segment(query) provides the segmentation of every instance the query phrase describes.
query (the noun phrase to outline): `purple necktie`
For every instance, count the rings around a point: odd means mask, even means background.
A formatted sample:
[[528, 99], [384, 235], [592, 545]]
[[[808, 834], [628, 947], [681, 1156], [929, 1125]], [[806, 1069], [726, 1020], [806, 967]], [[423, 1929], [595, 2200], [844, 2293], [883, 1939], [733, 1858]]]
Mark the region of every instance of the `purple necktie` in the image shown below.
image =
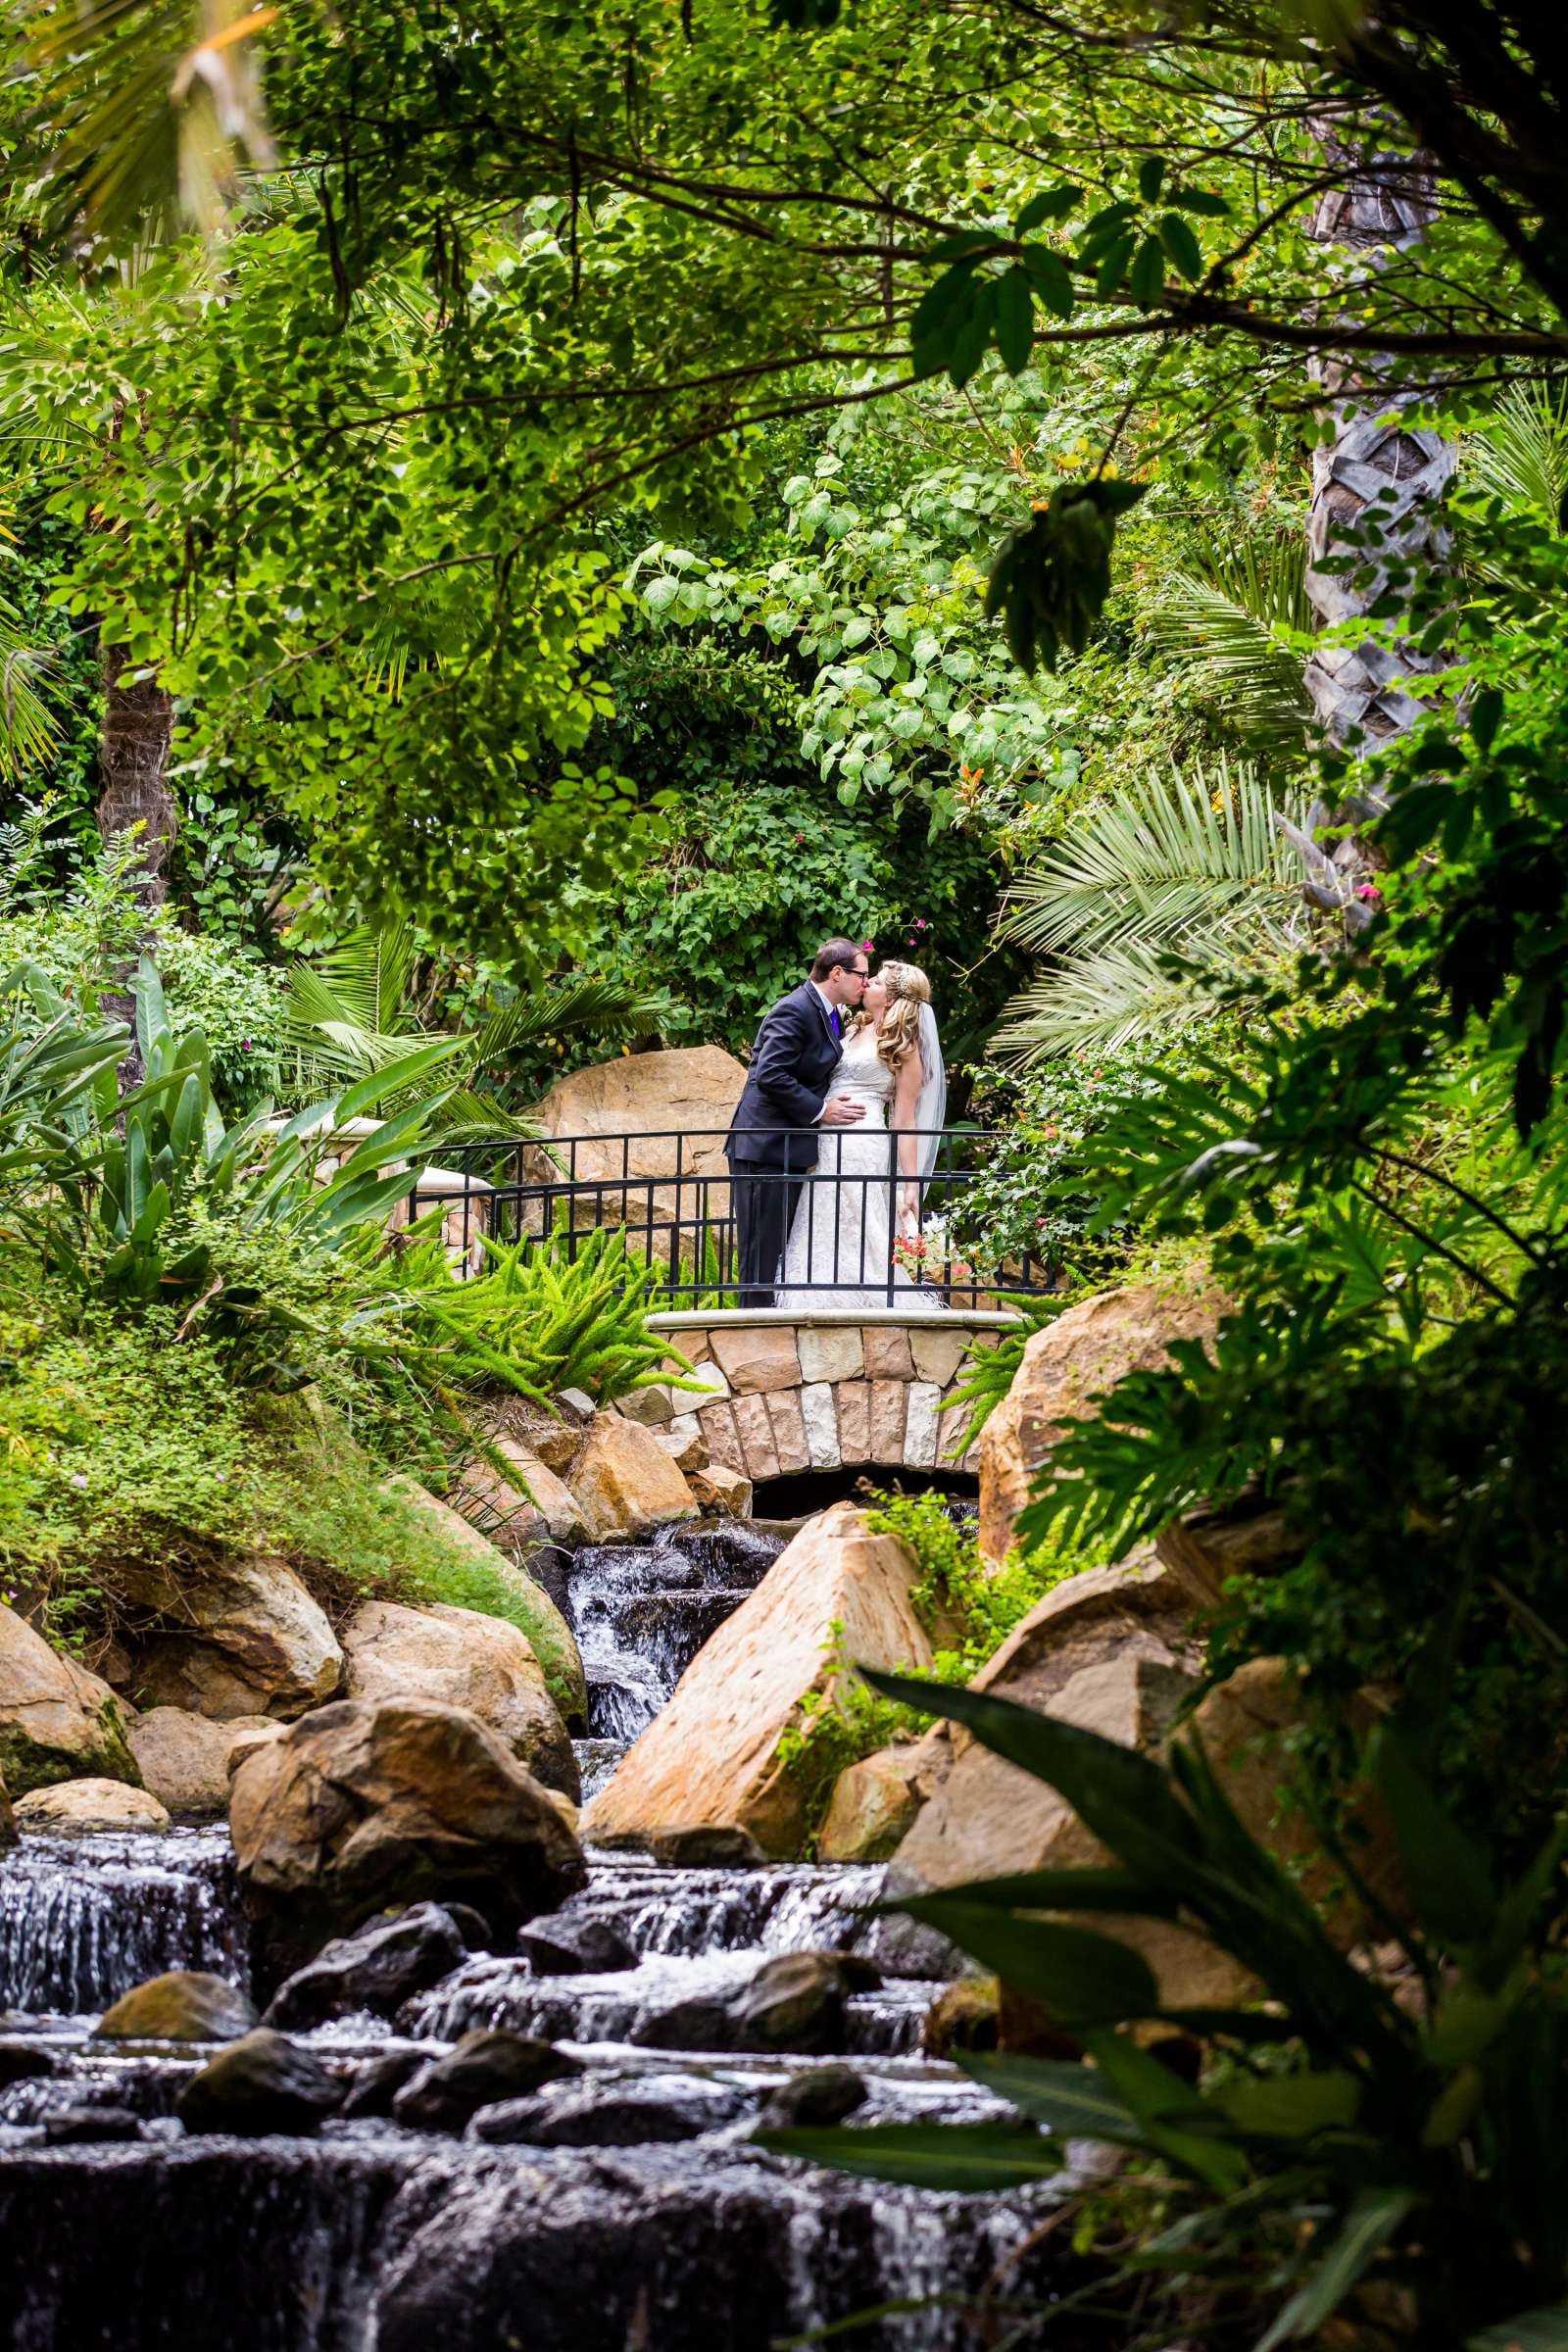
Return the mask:
[[837, 1007], [831, 1007], [831, 1014], [832, 1023], [836, 1037], [842, 1037], [842, 1030], [841, 1017]]

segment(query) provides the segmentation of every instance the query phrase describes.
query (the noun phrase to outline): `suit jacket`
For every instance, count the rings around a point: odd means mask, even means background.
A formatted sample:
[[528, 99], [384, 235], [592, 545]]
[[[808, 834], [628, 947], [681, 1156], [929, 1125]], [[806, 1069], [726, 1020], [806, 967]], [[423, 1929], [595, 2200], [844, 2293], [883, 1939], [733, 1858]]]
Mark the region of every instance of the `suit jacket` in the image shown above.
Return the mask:
[[[770, 1008], [758, 1032], [746, 1084], [724, 1148], [728, 1158], [792, 1170], [812, 1166], [817, 1153], [816, 1122], [842, 1051], [823, 999], [809, 983], [804, 983]], [[745, 1134], [748, 1127], [787, 1129], [785, 1134]]]

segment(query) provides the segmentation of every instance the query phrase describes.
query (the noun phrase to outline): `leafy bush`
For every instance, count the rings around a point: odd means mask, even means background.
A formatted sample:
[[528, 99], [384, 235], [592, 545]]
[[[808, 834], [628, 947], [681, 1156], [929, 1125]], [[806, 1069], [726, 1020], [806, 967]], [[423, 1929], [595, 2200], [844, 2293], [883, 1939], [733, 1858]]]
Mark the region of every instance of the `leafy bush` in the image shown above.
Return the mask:
[[512, 1245], [489, 1243], [484, 1274], [460, 1279], [438, 1235], [426, 1221], [365, 1268], [368, 1296], [365, 1326], [389, 1331], [393, 1317], [416, 1348], [429, 1350], [444, 1379], [466, 1387], [498, 1382], [547, 1407], [553, 1394], [577, 1387], [604, 1404], [644, 1386], [679, 1379], [692, 1365], [662, 1338], [649, 1333], [646, 1320], [662, 1272], [633, 1256], [622, 1228], [601, 1228], [575, 1249], [562, 1233]]
[[[1432, 1793], [1432, 1729], [1464, 1592], [1424, 1654], [1412, 1703], [1376, 1735], [1372, 1769], [1394, 1833], [1415, 1924], [1393, 1920], [1368, 1896], [1369, 1932], [1397, 1941], [1408, 1975], [1399, 1996], [1337, 1948], [1288, 1874], [1240, 1823], [1196, 1739], [1178, 1741], [1168, 1768], [1082, 1729], [995, 1698], [880, 1674], [867, 1677], [881, 1696], [956, 1719], [989, 1748], [1062, 1794], [1116, 1860], [1106, 1868], [1040, 1871], [959, 1886], [894, 1906], [954, 1938], [1083, 2042], [1086, 2064], [958, 2053], [957, 2064], [1038, 2126], [889, 2127], [765, 2134], [764, 2146], [871, 2177], [937, 2188], [1020, 2186], [1060, 2170], [1069, 2140], [1089, 2139], [1139, 2153], [1138, 2220], [1148, 2222], [1150, 2168], [1168, 2182], [1162, 2228], [1123, 2260], [1122, 2278], [1143, 2288], [1137, 2342], [1200, 2341], [1211, 2352], [1313, 2339], [1340, 2314], [1348, 2342], [1444, 2352], [1497, 2352], [1568, 2341], [1568, 2180], [1556, 2118], [1568, 2086], [1568, 1977], [1558, 1945], [1565, 1827], [1557, 1824], [1517, 1881], [1498, 1892], [1488, 1859]], [[1258, 1978], [1268, 2005], [1198, 2012], [1163, 2009], [1153, 1972], [1135, 1948], [1055, 1915], [1109, 1913], [1181, 1922]], [[1200, 2050], [1197, 2087], [1147, 2043], [1152, 2025]]]
[[[935, 1650], [932, 1672], [942, 1684], [961, 1685], [971, 1680], [1047, 1592], [1068, 1578], [1102, 1562], [1100, 1553], [1046, 1544], [1027, 1555], [1013, 1551], [995, 1569], [980, 1559], [975, 1523], [959, 1518], [936, 1493], [908, 1495], [896, 1492], [873, 1496], [867, 1522], [873, 1531], [896, 1534], [911, 1549], [921, 1569], [920, 1579], [910, 1594], [915, 1613], [942, 1646]], [[845, 1651], [843, 1626], [835, 1622], [822, 1647], [827, 1674], [823, 1687], [803, 1698], [799, 1721], [784, 1733], [778, 1754], [805, 1799], [810, 1841], [814, 1842], [840, 1772], [879, 1749], [927, 1731], [934, 1716], [881, 1693], [861, 1676]]]

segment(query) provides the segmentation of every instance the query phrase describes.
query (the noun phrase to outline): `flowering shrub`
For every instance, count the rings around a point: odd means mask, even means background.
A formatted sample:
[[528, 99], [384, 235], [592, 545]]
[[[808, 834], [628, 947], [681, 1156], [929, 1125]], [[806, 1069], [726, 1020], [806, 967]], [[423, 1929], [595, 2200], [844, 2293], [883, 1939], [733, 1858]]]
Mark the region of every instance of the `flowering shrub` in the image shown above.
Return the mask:
[[1097, 1142], [1122, 1103], [1158, 1096], [1186, 1064], [1181, 1042], [1166, 1039], [1152, 1046], [1064, 1056], [1022, 1078], [988, 1070], [978, 1073], [976, 1104], [985, 1124], [1002, 1130], [975, 1181], [962, 1189], [954, 1216], [957, 1242], [994, 1271], [1033, 1256], [1080, 1270], [1102, 1271], [1104, 1259], [1118, 1255], [1125, 1235], [1093, 1231], [1098, 1198]]

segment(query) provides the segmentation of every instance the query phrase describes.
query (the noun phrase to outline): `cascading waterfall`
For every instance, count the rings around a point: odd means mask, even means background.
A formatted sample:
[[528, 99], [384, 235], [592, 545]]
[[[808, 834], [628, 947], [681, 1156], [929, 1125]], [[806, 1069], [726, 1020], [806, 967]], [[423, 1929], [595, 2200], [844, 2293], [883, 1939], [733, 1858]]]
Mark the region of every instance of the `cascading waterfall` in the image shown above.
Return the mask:
[[[519, 2335], [533, 2352], [739, 2352], [895, 2299], [938, 2298], [856, 2336], [873, 2352], [953, 2352], [973, 2340], [956, 2299], [1059, 2293], [1070, 2258], [1029, 2250], [1060, 2191], [1052, 2183], [1003, 2202], [881, 2187], [781, 2162], [752, 2144], [760, 2101], [813, 2060], [690, 2050], [666, 2021], [735, 1992], [780, 1953], [834, 1950], [877, 1963], [881, 1986], [848, 1992], [842, 2041], [866, 2089], [856, 2120], [974, 2119], [1002, 2111], [956, 2073], [913, 2055], [938, 1960], [873, 1916], [882, 1871], [824, 1866], [675, 1867], [606, 1855], [554, 1921], [618, 1935], [636, 1964], [600, 1974], [544, 1975], [520, 1954], [476, 1953], [392, 2022], [359, 2016], [300, 2036], [345, 2079], [391, 2050], [438, 2049], [471, 2027], [502, 2024], [565, 2044], [586, 2066], [590, 2096], [707, 2100], [679, 2144], [623, 2144], [593, 2132], [569, 2144], [513, 2146], [438, 2137], [383, 2120], [331, 2121], [318, 2138], [184, 2136], [172, 2109], [199, 2051], [130, 2051], [89, 2039], [95, 2013], [136, 1982], [170, 1967], [200, 1967], [245, 1984], [246, 1937], [222, 1830], [180, 1830], [162, 1836], [27, 1837], [0, 1865], [0, 2345], [12, 2352], [145, 2352], [176, 2342], [218, 2352], [486, 2352]], [[781, 1539], [744, 1526], [682, 1531], [650, 1546], [593, 1547], [576, 1555], [568, 1594], [594, 1699], [589, 1737], [577, 1744], [587, 1789], [602, 1784], [713, 1630], [767, 1571]], [[51, 2144], [51, 2119], [87, 2109], [145, 2119], [113, 2144]], [[1090, 2352], [1102, 2339], [1069, 2330], [1052, 2336], [1064, 2352]]]

